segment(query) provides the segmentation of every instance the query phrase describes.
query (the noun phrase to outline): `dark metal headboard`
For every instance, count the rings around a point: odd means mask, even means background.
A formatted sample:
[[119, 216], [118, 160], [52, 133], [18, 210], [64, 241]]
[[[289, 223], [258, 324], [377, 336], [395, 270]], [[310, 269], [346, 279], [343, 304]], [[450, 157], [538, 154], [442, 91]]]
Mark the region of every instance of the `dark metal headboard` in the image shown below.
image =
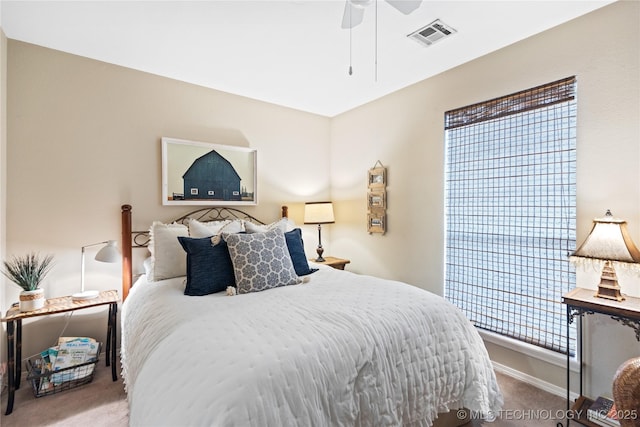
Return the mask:
[[[122, 205], [121, 209], [122, 239], [123, 278], [122, 289], [122, 300], [125, 300], [133, 283], [132, 264], [132, 248], [144, 248], [148, 246], [150, 238], [148, 230], [142, 231], [132, 231], [132, 222], [131, 217], [132, 205]], [[186, 224], [189, 219], [195, 219], [202, 222], [215, 221], [219, 221], [231, 219], [240, 219], [249, 221], [258, 224], [266, 224], [246, 212], [230, 207], [211, 207], [198, 209], [187, 213], [169, 222]], [[288, 217], [288, 206], [282, 206], [281, 217], [285, 218]]]
[[[187, 225], [189, 219], [194, 219], [201, 222], [216, 221], [220, 221], [234, 219], [240, 219], [249, 221], [258, 224], [264, 224], [263, 222], [245, 212], [235, 208], [227, 207], [213, 207], [209, 208], [202, 208], [188, 213], [169, 222]], [[143, 248], [148, 246], [150, 238], [149, 230], [143, 231], [131, 231], [132, 248]]]

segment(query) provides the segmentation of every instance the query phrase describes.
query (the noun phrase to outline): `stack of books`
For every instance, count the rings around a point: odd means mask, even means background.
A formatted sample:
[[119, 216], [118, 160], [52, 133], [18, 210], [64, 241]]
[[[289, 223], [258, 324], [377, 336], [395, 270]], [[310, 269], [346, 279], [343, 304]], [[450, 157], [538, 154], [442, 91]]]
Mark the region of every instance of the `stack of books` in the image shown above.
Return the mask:
[[617, 415], [618, 413], [615, 404], [612, 399], [600, 395], [589, 408], [587, 412], [587, 416], [588, 420], [595, 424], [605, 427], [620, 427], [620, 423]]

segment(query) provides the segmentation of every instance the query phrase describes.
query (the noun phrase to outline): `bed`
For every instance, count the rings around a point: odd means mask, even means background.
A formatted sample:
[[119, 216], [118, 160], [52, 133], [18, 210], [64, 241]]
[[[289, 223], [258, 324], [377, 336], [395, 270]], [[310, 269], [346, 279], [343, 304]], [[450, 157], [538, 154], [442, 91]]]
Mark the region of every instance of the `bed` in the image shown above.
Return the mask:
[[[490, 419], [502, 408], [502, 396], [480, 335], [458, 309], [439, 296], [407, 284], [339, 270], [310, 262], [300, 253], [301, 233], [286, 217], [286, 207], [281, 220], [266, 224], [237, 210], [218, 207], [203, 215], [203, 209], [179, 218], [179, 222], [153, 223], [150, 234], [131, 231], [131, 206], [125, 204], [122, 211], [123, 255], [123, 293], [121, 358], [132, 426], [422, 426], [463, 424], [469, 417]], [[132, 283], [132, 247], [147, 245], [155, 260], [146, 262], [145, 273]], [[179, 240], [185, 264], [168, 275], [165, 267], [180, 257], [161, 247], [163, 226], [169, 229], [167, 243]], [[217, 292], [207, 288], [212, 276], [225, 276], [219, 271], [204, 273], [200, 264], [215, 265], [218, 270], [227, 269], [230, 260], [236, 286], [227, 286], [229, 278], [220, 279]], [[226, 257], [211, 258], [213, 250], [219, 255], [226, 250]]]

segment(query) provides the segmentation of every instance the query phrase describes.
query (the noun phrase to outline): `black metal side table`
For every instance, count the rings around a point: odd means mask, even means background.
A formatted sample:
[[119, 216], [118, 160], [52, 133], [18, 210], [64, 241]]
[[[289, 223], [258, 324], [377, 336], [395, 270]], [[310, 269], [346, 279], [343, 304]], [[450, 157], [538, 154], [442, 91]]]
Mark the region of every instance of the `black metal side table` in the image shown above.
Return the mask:
[[589, 399], [583, 395], [583, 355], [582, 320], [584, 315], [597, 313], [609, 316], [615, 320], [634, 329], [636, 340], [640, 341], [640, 298], [625, 296], [625, 300], [618, 301], [595, 297], [595, 291], [578, 287], [563, 295], [562, 301], [567, 307], [567, 349], [569, 345], [569, 330], [576, 317], [579, 319], [578, 349], [579, 355], [579, 375], [580, 381], [579, 396], [572, 407], [570, 400], [570, 354], [567, 350], [567, 410], [573, 411], [570, 419], [587, 426], [596, 426], [587, 420], [586, 411], [581, 410]]

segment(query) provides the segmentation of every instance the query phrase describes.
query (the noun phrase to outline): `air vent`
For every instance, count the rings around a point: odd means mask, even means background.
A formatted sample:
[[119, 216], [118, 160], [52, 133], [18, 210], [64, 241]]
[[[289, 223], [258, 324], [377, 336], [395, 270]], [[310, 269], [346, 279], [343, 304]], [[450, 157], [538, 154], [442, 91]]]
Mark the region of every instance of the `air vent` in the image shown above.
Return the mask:
[[426, 26], [419, 29], [406, 36], [425, 46], [430, 46], [436, 42], [456, 33], [456, 30], [439, 20], [436, 20]]

